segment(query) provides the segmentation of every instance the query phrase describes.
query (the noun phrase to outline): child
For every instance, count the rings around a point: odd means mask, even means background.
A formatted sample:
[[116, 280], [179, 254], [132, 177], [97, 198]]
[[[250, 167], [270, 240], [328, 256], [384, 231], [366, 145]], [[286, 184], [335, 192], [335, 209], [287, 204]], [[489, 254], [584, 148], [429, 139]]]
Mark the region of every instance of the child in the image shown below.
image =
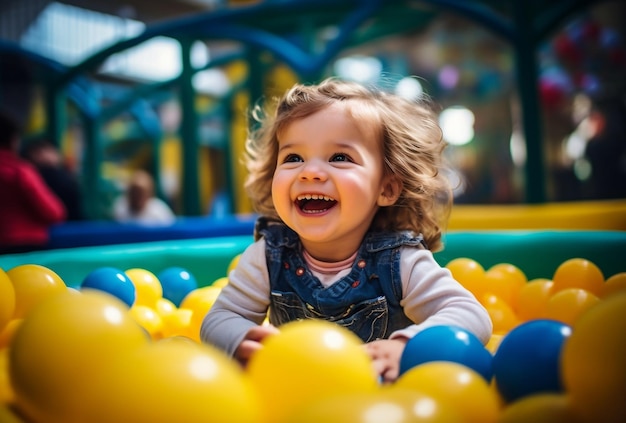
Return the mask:
[[[330, 320], [350, 329], [363, 340], [380, 377], [387, 382], [397, 379], [401, 354], [408, 339], [424, 328], [435, 325], [454, 325], [466, 328], [486, 343], [491, 335], [492, 325], [488, 314], [472, 294], [455, 281], [448, 270], [437, 264], [431, 251], [441, 248], [441, 233], [451, 205], [450, 187], [443, 174], [442, 155], [444, 144], [435, 115], [424, 106], [353, 83], [329, 79], [318, 85], [296, 85], [279, 101], [273, 117], [254, 115], [262, 123], [247, 142], [249, 177], [245, 187], [260, 216], [255, 233], [255, 242], [243, 253], [226, 286], [205, 318], [201, 330], [201, 340], [221, 348], [244, 364], [261, 346], [265, 337], [278, 332], [277, 327], [292, 320], [314, 318]], [[269, 325], [263, 325], [269, 309]]]

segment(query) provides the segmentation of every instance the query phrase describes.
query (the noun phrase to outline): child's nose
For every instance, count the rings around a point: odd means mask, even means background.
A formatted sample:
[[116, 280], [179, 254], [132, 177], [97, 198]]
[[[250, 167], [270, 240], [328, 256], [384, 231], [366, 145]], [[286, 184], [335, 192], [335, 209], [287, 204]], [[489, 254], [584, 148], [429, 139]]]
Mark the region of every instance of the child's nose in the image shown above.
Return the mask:
[[306, 162], [299, 176], [300, 180], [307, 181], [324, 181], [327, 179], [327, 175], [322, 166], [314, 161]]

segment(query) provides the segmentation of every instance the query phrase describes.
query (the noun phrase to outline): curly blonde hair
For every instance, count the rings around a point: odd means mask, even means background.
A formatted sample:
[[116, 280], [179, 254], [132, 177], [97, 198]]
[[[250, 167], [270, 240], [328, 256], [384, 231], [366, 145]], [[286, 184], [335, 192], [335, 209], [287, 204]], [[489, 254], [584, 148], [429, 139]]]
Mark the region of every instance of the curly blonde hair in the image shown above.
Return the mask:
[[414, 102], [381, 90], [333, 78], [329, 78], [316, 85], [296, 84], [274, 103], [274, 112], [270, 113], [257, 106], [251, 115], [257, 126], [251, 130], [247, 140], [245, 162], [249, 173], [245, 183], [245, 188], [256, 212], [271, 219], [280, 221], [273, 204], [271, 189], [273, 175], [277, 166], [278, 134], [293, 121], [307, 117], [336, 102], [344, 102], [350, 114], [364, 134], [373, 134], [381, 141], [385, 174], [396, 176], [402, 185], [400, 196], [393, 206], [379, 208], [370, 230], [387, 231], [409, 230], [422, 235], [429, 249], [435, 251], [442, 248], [441, 236], [447, 222], [452, 204], [451, 188], [445, 173], [443, 151], [446, 145], [434, 111], [427, 100]]

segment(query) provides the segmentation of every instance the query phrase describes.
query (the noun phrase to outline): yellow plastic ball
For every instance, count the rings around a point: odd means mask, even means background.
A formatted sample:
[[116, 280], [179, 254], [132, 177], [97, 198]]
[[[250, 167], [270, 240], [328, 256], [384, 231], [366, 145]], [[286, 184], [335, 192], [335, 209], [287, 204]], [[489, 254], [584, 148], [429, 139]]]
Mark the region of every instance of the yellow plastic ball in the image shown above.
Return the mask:
[[601, 291], [600, 298], [606, 298], [613, 295], [617, 293], [626, 292], [626, 272], [621, 272], [613, 275], [606, 279]]
[[263, 347], [252, 356], [247, 365], [247, 374], [256, 388], [268, 414], [272, 421], [280, 421], [307, 402], [317, 401], [345, 393], [373, 392], [378, 386], [377, 377], [371, 360], [358, 337], [347, 329], [331, 322], [320, 320], [302, 320], [288, 323], [280, 327], [280, 332], [265, 339]]
[[228, 277], [221, 277], [212, 282], [211, 286], [219, 288], [223, 288], [227, 285], [229, 281]]
[[568, 398], [565, 394], [549, 393], [541, 393], [524, 397], [506, 406], [500, 416], [498, 423], [570, 423], [577, 422], [576, 416], [570, 407]]
[[564, 389], [571, 398], [571, 405], [577, 417], [584, 422], [626, 422], [626, 403], [624, 395], [626, 388], [626, 292], [604, 299], [581, 315], [574, 325], [571, 336], [564, 345], [561, 355], [561, 369]]
[[165, 318], [169, 315], [175, 312], [178, 307], [170, 300], [163, 298], [159, 298], [156, 303], [155, 308], [156, 312], [162, 317], [160, 318]]
[[15, 413], [11, 408], [9, 404], [0, 403], [0, 422], [5, 423], [28, 423]]
[[597, 296], [601, 295], [604, 279], [603, 273], [595, 263], [583, 258], [572, 258], [561, 263], [557, 268], [552, 278], [553, 284], [551, 291], [552, 295], [564, 289], [571, 288], [577, 288], [584, 289]]
[[92, 408], [86, 421], [93, 423], [128, 422], [174, 422], [197, 423], [263, 422], [261, 408], [258, 397], [240, 367], [221, 352], [206, 345], [172, 338], [167, 340], [156, 341], [134, 350], [128, 355], [113, 360], [109, 366], [109, 371], [98, 375], [92, 381], [99, 389], [98, 406]]
[[[10, 383], [9, 374], [9, 362], [8, 358], [9, 350], [5, 348], [0, 350], [0, 404], [7, 404], [13, 401], [14, 397], [13, 390]], [[1, 418], [0, 422], [4, 422]]]
[[0, 349], [4, 348], [9, 347], [16, 331], [19, 326], [23, 321], [23, 319], [12, 319], [4, 328], [0, 333]]
[[357, 393], [345, 393], [304, 404], [302, 408], [296, 410], [283, 421], [285, 422], [314, 423], [371, 423], [375, 422], [396, 423], [438, 423], [463, 422], [462, 418], [451, 405], [439, 399], [421, 392], [393, 387], [381, 389], [375, 392]]
[[485, 270], [481, 264], [471, 258], [462, 257], [451, 260], [444, 266], [449, 269], [453, 277], [467, 289], [474, 294], [476, 298], [480, 298], [485, 292], [485, 279], [484, 281]]
[[550, 297], [546, 304], [545, 316], [549, 319], [557, 320], [572, 326], [579, 317], [587, 310], [599, 302], [599, 298], [587, 290], [578, 288], [566, 288], [556, 293]]
[[48, 268], [40, 265], [32, 264], [24, 264], [15, 267], [6, 272], [12, 283], [15, 290], [15, 303], [14, 318], [22, 318], [26, 316], [32, 308], [48, 297], [67, 291], [67, 287], [64, 282], [55, 272]]
[[155, 310], [161, 320], [161, 334], [163, 338], [181, 335], [184, 329], [182, 328], [189, 325], [192, 312], [188, 311], [188, 316], [184, 324], [182, 323], [178, 307], [170, 300], [163, 298], [159, 298], [156, 303]]
[[204, 287], [198, 288], [188, 293], [182, 301], [179, 307], [189, 309], [195, 311], [195, 310], [208, 311], [207, 306], [212, 306], [215, 301], [221, 292], [221, 288], [212, 286], [206, 286]]
[[228, 266], [226, 275], [229, 275], [231, 271], [235, 269], [237, 266], [240, 260], [241, 256], [241, 254], [238, 254], [230, 261]]
[[517, 284], [526, 283], [528, 279], [523, 271], [517, 266], [510, 263], [498, 263], [489, 268], [487, 271], [501, 271], [509, 275], [517, 280]]
[[546, 317], [546, 305], [550, 297], [553, 283], [550, 279], [538, 278], [530, 281], [523, 286], [518, 294], [517, 303], [517, 307], [513, 310], [521, 321], [527, 321]]
[[160, 281], [153, 273], [147, 270], [139, 268], [132, 268], [125, 271], [126, 274], [133, 284], [135, 288], [135, 300], [133, 305], [140, 305], [154, 308], [158, 299], [162, 298], [163, 294], [163, 289]]
[[23, 321], [14, 335], [10, 350], [10, 376], [16, 399], [16, 406], [31, 420], [42, 423], [61, 421], [68, 423], [86, 421], [85, 413], [98, 404], [98, 388], [92, 381], [100, 372], [105, 371], [109, 361], [148, 343], [150, 339], [145, 332], [132, 318], [125, 303], [109, 294], [94, 290], [85, 290], [80, 293], [68, 291], [48, 299], [35, 307]]
[[492, 332], [496, 334], [505, 334], [507, 333], [516, 326], [520, 324], [520, 321], [515, 314], [512, 307], [507, 302], [496, 295], [491, 293], [485, 293], [481, 299], [481, 302], [486, 309], [492, 321], [493, 327]]
[[15, 290], [10, 278], [3, 269], [0, 269], [0, 333], [4, 328], [13, 318], [15, 310], [16, 300]]
[[399, 377], [395, 384], [398, 388], [412, 389], [434, 397], [452, 405], [459, 415], [463, 416], [462, 422], [473, 423], [483, 423], [496, 422], [500, 412], [500, 402], [493, 390], [481, 375], [469, 368], [458, 363], [438, 361], [426, 363], [413, 367]]
[[139, 325], [144, 328], [153, 340], [157, 340], [163, 338], [163, 321], [159, 314], [153, 309], [144, 305], [133, 305], [130, 309], [130, 314]]
[[515, 310], [517, 307], [517, 303], [520, 290], [526, 285], [527, 281], [526, 275], [515, 265], [507, 263], [499, 263], [488, 269], [485, 273], [485, 290], [494, 294], [501, 298]]
[[171, 337], [184, 336], [199, 342], [199, 334], [194, 333], [195, 329], [191, 327], [191, 321], [193, 313], [191, 310], [183, 308], [178, 308], [173, 313], [163, 320], [163, 327], [162, 329], [163, 337]]
[[487, 350], [488, 350], [493, 354], [491, 355], [495, 354], [505, 334], [499, 334], [493, 333], [495, 334], [492, 334], [489, 340], [485, 346]]
[[179, 308], [187, 309], [192, 311], [191, 319], [189, 325], [190, 336], [195, 340], [199, 341], [200, 331], [201, 325], [204, 318], [215, 302], [221, 292], [221, 288], [211, 286], [201, 287], [190, 292], [182, 301]]

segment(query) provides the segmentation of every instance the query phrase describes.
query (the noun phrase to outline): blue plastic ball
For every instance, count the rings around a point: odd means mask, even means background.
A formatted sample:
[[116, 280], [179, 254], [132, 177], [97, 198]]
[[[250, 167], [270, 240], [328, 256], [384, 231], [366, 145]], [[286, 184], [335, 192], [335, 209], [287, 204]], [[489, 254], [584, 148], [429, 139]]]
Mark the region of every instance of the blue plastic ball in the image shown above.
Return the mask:
[[493, 359], [494, 378], [499, 392], [508, 403], [526, 396], [537, 393], [559, 393], [563, 392], [560, 368], [560, 358], [563, 345], [572, 332], [571, 327], [559, 321], [546, 319], [539, 319], [526, 322], [514, 328], [502, 339]]
[[414, 367], [424, 363], [436, 361], [444, 361], [453, 362], [464, 365], [478, 373], [489, 382], [493, 375], [492, 364], [493, 356], [476, 336], [470, 332], [460, 327], [441, 325], [427, 328], [418, 333], [407, 342], [400, 361], [400, 375]]
[[169, 300], [178, 307], [188, 293], [198, 288], [198, 284], [197, 281], [193, 275], [185, 269], [180, 267], [170, 267], [160, 272], [157, 276], [162, 285], [163, 293], [163, 297]]
[[125, 272], [119, 269], [112, 267], [100, 267], [89, 273], [81, 283], [81, 288], [90, 288], [106, 292], [118, 298], [131, 307], [135, 301], [136, 293], [135, 286]]

